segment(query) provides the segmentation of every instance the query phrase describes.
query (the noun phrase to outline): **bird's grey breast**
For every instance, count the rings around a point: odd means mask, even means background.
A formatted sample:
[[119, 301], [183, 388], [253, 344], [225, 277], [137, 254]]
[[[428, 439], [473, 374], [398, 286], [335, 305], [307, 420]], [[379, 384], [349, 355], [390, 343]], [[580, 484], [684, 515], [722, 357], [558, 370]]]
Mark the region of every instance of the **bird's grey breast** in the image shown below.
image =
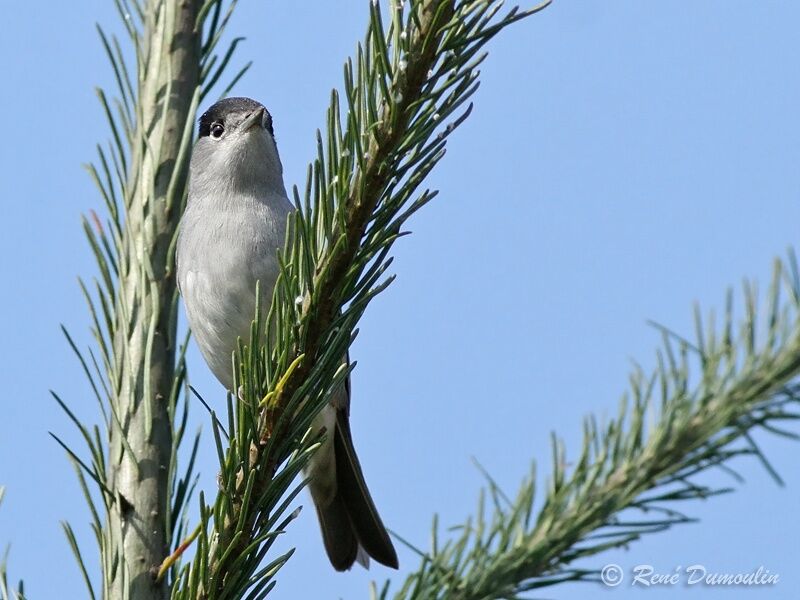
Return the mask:
[[243, 197], [231, 202], [213, 202], [206, 198], [191, 198], [181, 223], [178, 245], [178, 277], [190, 326], [200, 349], [215, 375], [229, 390], [232, 386], [231, 356], [239, 337], [248, 342], [256, 304], [256, 282], [259, 282], [262, 314], [266, 315], [279, 269], [276, 250], [283, 245], [287, 215], [292, 208], [287, 199], [276, 194], [274, 198], [258, 199]]

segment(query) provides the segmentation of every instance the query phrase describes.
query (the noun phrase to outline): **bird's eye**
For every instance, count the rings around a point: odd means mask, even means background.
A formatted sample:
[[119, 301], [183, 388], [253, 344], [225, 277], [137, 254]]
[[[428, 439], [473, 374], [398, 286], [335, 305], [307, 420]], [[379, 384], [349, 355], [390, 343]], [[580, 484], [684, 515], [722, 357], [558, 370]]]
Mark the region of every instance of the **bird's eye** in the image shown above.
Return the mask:
[[213, 138], [219, 139], [223, 135], [224, 131], [224, 127], [220, 122], [216, 122], [211, 125], [210, 129], [210, 133]]

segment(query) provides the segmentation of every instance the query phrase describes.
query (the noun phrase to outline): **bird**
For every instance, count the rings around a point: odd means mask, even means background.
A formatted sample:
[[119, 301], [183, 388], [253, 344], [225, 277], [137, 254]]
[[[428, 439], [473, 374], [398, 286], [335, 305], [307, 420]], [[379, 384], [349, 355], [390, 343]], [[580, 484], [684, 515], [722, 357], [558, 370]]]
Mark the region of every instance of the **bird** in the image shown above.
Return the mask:
[[[278, 249], [283, 246], [288, 216], [295, 210], [286, 193], [282, 166], [275, 139], [272, 116], [262, 104], [250, 98], [234, 97], [216, 101], [199, 119], [198, 136], [191, 153], [186, 207], [180, 221], [176, 252], [177, 282], [191, 331], [210, 370], [226, 389], [235, 394], [231, 358], [239, 339], [248, 340], [256, 308], [256, 282], [259, 282], [260, 304], [265, 319], [279, 271]], [[317, 514], [327, 556], [336, 571], [347, 571], [357, 561], [368, 568], [370, 557], [383, 565], [398, 569], [398, 556], [369, 492], [353, 444], [349, 420], [350, 402], [349, 377], [314, 421], [313, 427], [326, 433], [322, 446], [313, 455], [306, 470], [311, 497]]]

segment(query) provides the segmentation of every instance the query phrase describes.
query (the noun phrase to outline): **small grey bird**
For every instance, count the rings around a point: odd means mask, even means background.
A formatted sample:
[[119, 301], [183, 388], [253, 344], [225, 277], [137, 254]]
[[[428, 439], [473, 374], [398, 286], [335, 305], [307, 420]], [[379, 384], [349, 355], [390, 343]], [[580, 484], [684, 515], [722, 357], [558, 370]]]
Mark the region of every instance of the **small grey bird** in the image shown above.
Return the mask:
[[[247, 98], [228, 98], [215, 103], [199, 119], [199, 137], [192, 152], [187, 206], [181, 221], [177, 250], [178, 283], [192, 332], [208, 365], [219, 381], [234, 394], [230, 359], [240, 337], [248, 341], [256, 304], [256, 281], [260, 281], [260, 304], [266, 317], [279, 269], [276, 251], [283, 246], [287, 217], [293, 208], [286, 194], [271, 116], [262, 104]], [[315, 421], [314, 426], [327, 432], [325, 444], [316, 452], [308, 468], [310, 493], [316, 508], [326, 551], [335, 570], [348, 570], [357, 559], [367, 567], [367, 555], [387, 566], [398, 568], [397, 555], [370, 496], [352, 442], [349, 421], [349, 380]]]

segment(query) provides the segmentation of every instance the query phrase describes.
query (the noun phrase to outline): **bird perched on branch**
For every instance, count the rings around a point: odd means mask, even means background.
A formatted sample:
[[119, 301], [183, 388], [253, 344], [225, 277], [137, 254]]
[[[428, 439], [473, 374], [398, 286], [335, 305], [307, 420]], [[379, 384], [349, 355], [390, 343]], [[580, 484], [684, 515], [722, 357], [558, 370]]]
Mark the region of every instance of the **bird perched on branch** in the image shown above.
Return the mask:
[[[256, 281], [260, 282], [260, 305], [267, 315], [279, 270], [277, 250], [283, 245], [287, 219], [293, 208], [286, 194], [271, 116], [262, 104], [247, 98], [228, 98], [215, 103], [200, 118], [198, 139], [192, 152], [187, 206], [181, 222], [177, 250], [178, 283], [192, 332], [211, 371], [226, 388], [235, 393], [230, 361], [239, 337], [248, 341], [256, 307]], [[352, 441], [349, 423], [350, 386], [348, 381], [315, 420], [314, 427], [327, 430], [325, 441], [313, 456], [307, 468], [311, 495], [318, 515], [326, 552], [335, 570], [348, 570], [357, 559], [367, 565], [367, 555], [387, 566], [398, 568], [397, 555], [367, 489]]]

